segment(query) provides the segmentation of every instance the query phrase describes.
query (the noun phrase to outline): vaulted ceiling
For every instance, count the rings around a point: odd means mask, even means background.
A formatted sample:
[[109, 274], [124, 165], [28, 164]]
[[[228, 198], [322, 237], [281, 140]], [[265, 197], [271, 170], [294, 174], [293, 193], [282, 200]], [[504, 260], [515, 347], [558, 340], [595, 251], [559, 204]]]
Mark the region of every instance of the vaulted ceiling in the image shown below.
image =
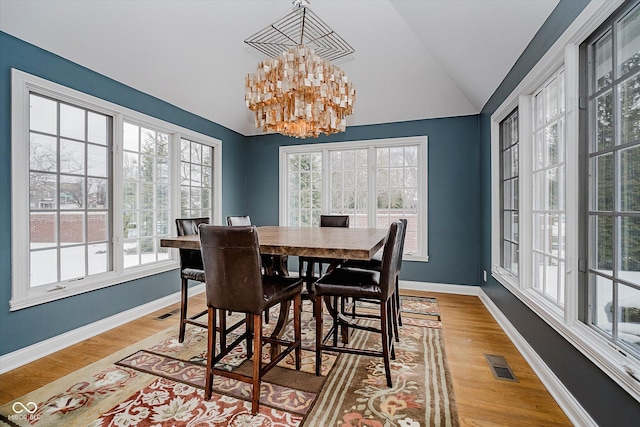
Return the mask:
[[[0, 30], [59, 55], [104, 75], [245, 135], [261, 134], [244, 102], [244, 79], [264, 56], [244, 43], [245, 39], [286, 14], [293, 6], [289, 0], [0, 0]], [[355, 113], [348, 118], [348, 126], [475, 114], [479, 112], [557, 4], [559, 0], [311, 0], [310, 9], [356, 50], [351, 57], [336, 62], [356, 85], [357, 95]]]

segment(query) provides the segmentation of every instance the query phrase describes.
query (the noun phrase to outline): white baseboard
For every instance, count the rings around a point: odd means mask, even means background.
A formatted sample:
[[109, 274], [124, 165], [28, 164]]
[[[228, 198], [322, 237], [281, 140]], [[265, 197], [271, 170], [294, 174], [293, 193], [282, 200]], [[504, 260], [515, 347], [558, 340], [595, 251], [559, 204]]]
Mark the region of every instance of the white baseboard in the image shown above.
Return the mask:
[[[4, 373], [53, 353], [67, 347], [129, 322], [167, 306], [180, 301], [180, 292], [178, 292], [98, 321], [26, 347], [7, 354], [0, 357], [0, 374]], [[204, 284], [199, 284], [189, 288], [189, 296], [204, 292]]]
[[479, 298], [516, 347], [569, 419], [573, 425], [589, 427], [597, 427], [597, 424], [585, 410], [529, 344], [480, 287]]
[[399, 280], [399, 288], [401, 289], [421, 291], [438, 292], [443, 293], [463, 295], [469, 295], [478, 296], [481, 291], [480, 286], [468, 285], [462, 285], [426, 282], [409, 281]]

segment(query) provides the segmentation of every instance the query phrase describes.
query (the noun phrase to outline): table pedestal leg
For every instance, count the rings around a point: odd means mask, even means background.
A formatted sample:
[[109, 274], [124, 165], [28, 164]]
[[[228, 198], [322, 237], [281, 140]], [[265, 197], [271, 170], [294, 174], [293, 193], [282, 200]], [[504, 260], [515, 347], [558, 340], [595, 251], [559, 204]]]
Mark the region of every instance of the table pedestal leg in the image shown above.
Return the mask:
[[[288, 315], [290, 310], [291, 301], [286, 301], [280, 304], [280, 310], [278, 320], [270, 337], [273, 338], [281, 339], [284, 332], [284, 328], [289, 321]], [[280, 349], [278, 344], [272, 343], [270, 350], [271, 360], [275, 359], [279, 353]]]

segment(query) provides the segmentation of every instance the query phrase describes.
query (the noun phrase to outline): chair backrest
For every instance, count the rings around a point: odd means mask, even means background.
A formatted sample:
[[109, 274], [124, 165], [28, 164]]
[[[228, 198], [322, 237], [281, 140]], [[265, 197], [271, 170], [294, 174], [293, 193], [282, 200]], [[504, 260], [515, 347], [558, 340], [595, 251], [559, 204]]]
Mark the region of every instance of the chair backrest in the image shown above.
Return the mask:
[[251, 221], [249, 216], [227, 216], [227, 225], [230, 226], [248, 226], [252, 225]]
[[349, 215], [320, 215], [320, 227], [342, 227], [349, 228]]
[[205, 275], [206, 300], [208, 306], [226, 310], [258, 314], [262, 313], [265, 304], [262, 280], [258, 235], [257, 228], [253, 226], [225, 226], [201, 225], [200, 230], [201, 249]]
[[404, 225], [400, 220], [394, 222], [390, 225], [382, 256], [382, 261], [380, 275], [380, 286], [384, 298], [387, 299], [392, 295], [395, 289], [395, 282], [399, 264], [398, 258], [401, 258], [400, 246]]
[[399, 252], [397, 271], [397, 274], [399, 274], [401, 270], [403, 251], [404, 253], [404, 246], [407, 228], [407, 220], [406, 218], [402, 218], [398, 220], [402, 223], [403, 227], [402, 232], [400, 237]]
[[[199, 230], [198, 228], [200, 224], [209, 224], [209, 217], [202, 217], [200, 218], [179, 218], [175, 220], [178, 236], [193, 235], [198, 234]], [[181, 270], [188, 268], [202, 270], [203, 268], [202, 258], [199, 250], [183, 249], [179, 249], [180, 256]]]

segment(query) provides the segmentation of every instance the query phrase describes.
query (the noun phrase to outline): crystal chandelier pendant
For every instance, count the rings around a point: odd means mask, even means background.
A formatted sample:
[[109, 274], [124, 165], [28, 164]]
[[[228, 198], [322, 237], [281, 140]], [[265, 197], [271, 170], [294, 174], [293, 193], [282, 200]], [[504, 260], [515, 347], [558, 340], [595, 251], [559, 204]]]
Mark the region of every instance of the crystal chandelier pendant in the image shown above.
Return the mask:
[[256, 72], [248, 75], [246, 81], [245, 100], [248, 108], [255, 112], [255, 125], [267, 132], [277, 132], [285, 135], [302, 138], [342, 132], [346, 130], [346, 116], [352, 114], [355, 101], [355, 89], [343, 70], [318, 56], [309, 48], [304, 45], [288, 50], [276, 58], [269, 59], [259, 63]]
[[312, 137], [346, 131], [346, 117], [352, 113], [355, 102], [355, 88], [343, 70], [328, 61], [354, 53], [353, 49], [345, 41], [308, 9], [308, 2], [296, 0], [292, 12], [244, 41], [272, 58], [259, 62], [256, 72], [247, 76], [245, 87], [245, 100], [248, 108], [254, 112], [256, 127], [261, 128], [266, 132], [276, 132], [286, 135], [301, 138]]

